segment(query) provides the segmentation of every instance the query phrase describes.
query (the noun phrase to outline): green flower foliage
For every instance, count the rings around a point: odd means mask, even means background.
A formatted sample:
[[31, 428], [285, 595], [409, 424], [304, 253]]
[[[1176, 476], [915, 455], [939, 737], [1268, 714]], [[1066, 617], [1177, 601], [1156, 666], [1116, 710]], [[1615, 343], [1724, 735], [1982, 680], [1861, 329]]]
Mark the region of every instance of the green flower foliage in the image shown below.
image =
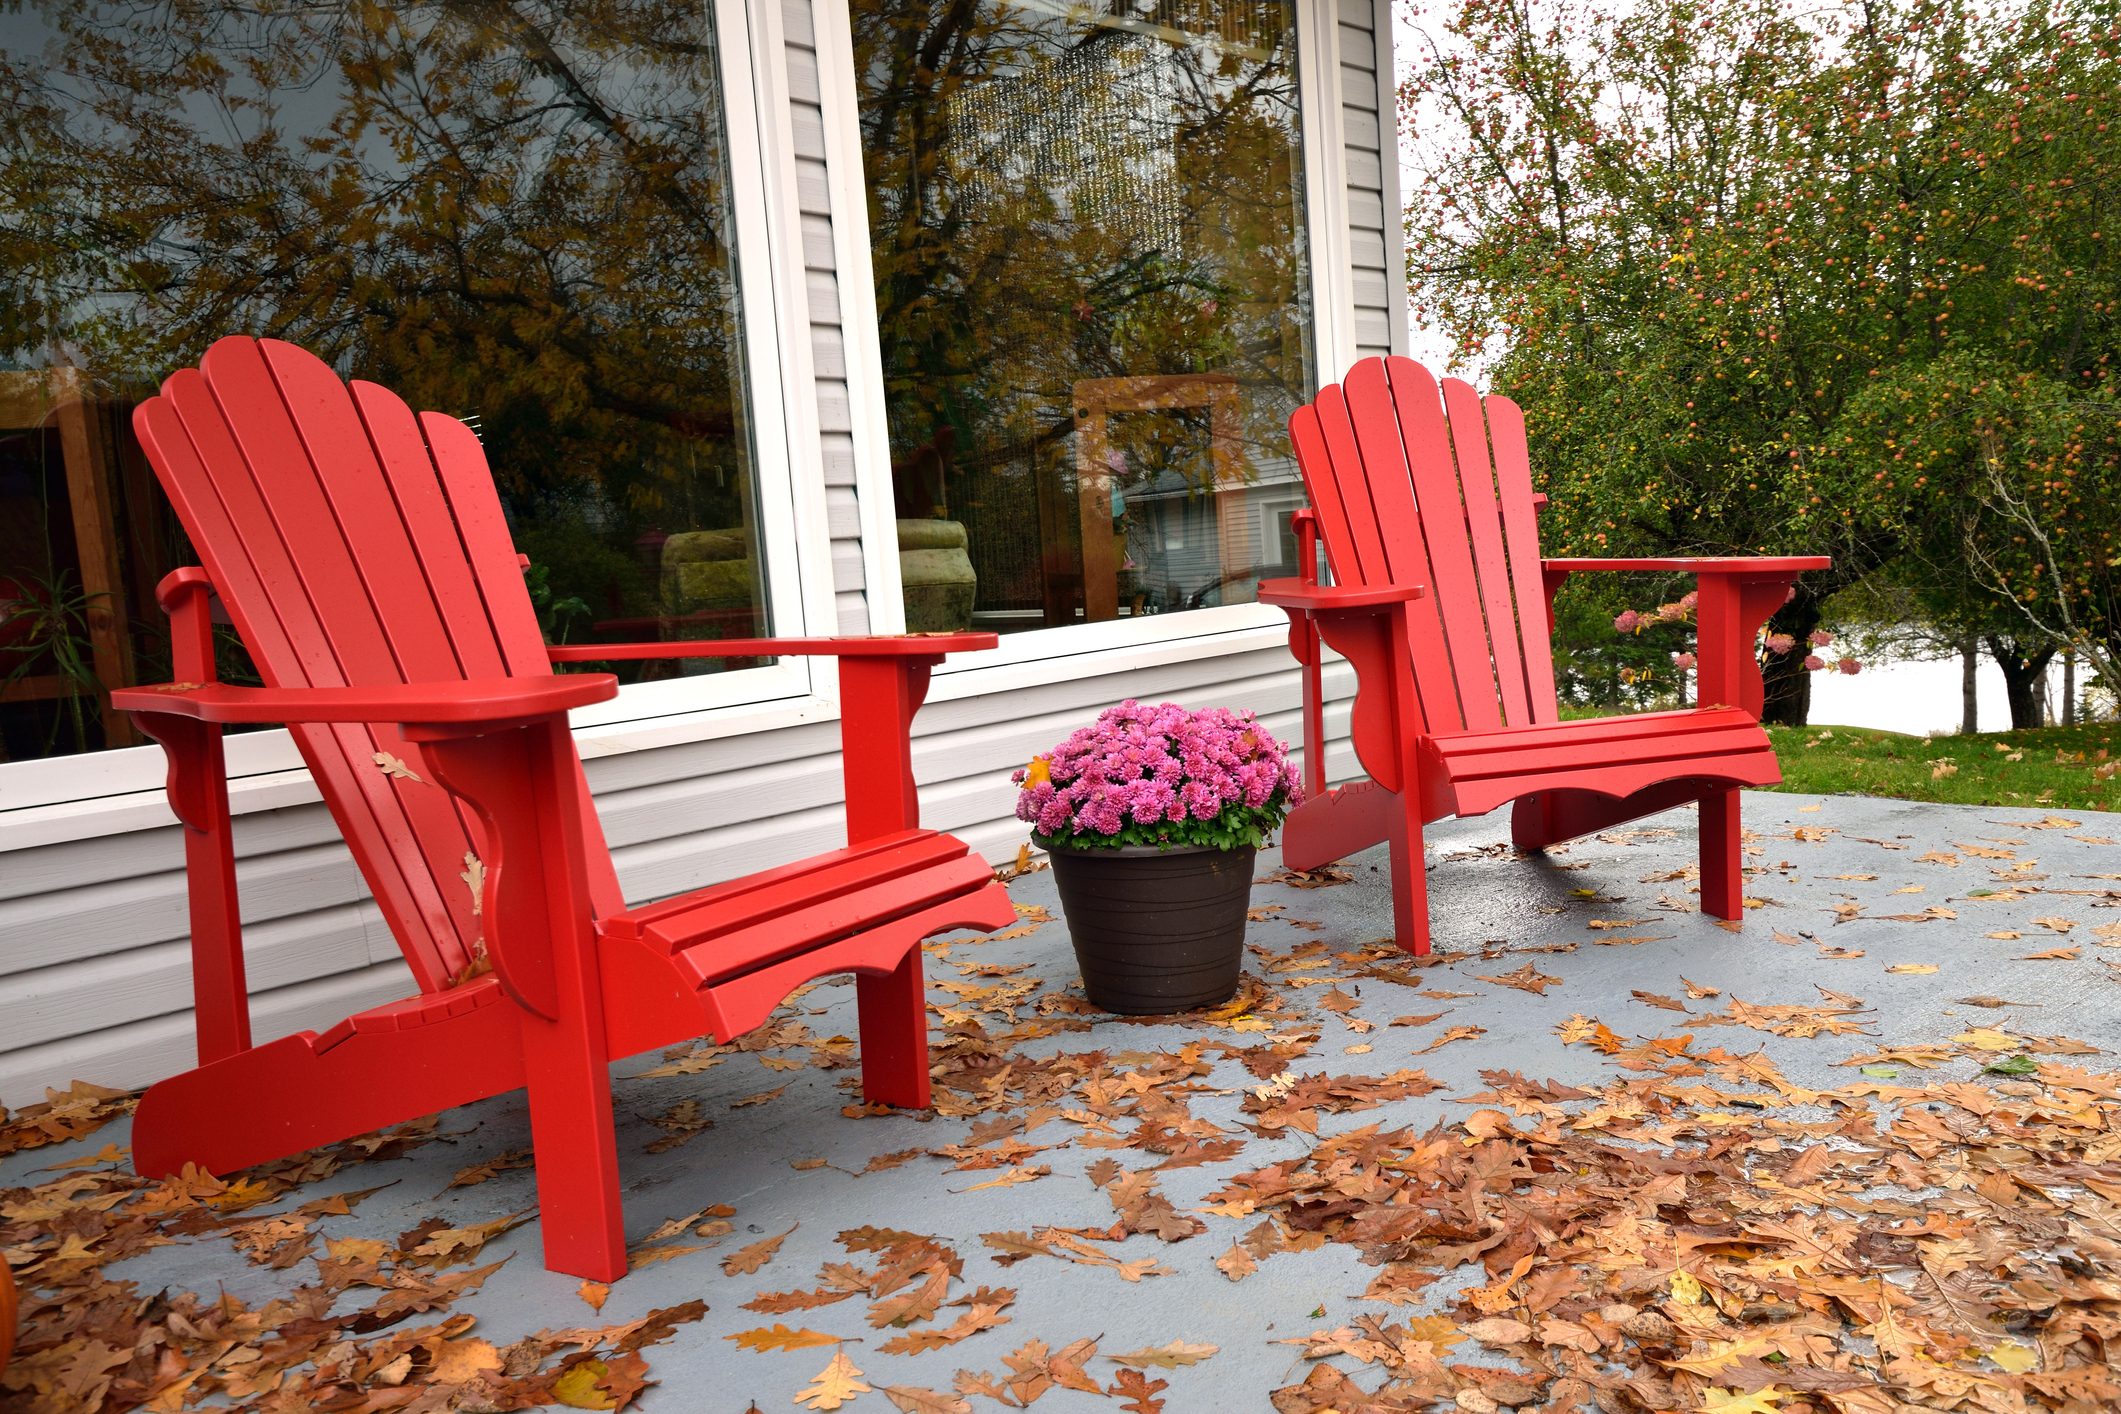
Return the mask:
[[1229, 805], [1211, 819], [1143, 824], [1129, 821], [1114, 835], [1076, 828], [1072, 823], [1051, 836], [1034, 830], [1032, 840], [1041, 849], [1061, 848], [1081, 850], [1150, 846], [1165, 848], [1207, 846], [1222, 850], [1265, 847], [1288, 811], [1287, 793], [1279, 790], [1266, 807]]

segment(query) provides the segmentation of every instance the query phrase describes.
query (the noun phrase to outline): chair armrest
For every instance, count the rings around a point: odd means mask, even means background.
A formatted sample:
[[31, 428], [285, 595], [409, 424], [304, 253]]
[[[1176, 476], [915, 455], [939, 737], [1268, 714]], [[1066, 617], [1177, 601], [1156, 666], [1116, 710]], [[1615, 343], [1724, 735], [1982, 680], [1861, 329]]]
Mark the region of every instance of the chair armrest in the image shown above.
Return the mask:
[[1670, 572], [1681, 571], [1707, 575], [1788, 575], [1831, 568], [1831, 558], [1826, 556], [1571, 558], [1550, 558], [1542, 561], [1545, 572], [1562, 574], [1601, 571], [1634, 572]]
[[1427, 587], [1418, 585], [1354, 586], [1324, 586], [1308, 584], [1298, 579], [1283, 578], [1260, 582], [1257, 600], [1296, 613], [1325, 613], [1342, 612], [1375, 613], [1425, 597]]
[[937, 661], [948, 654], [991, 648], [998, 644], [998, 636], [990, 632], [952, 632], [944, 633], [854, 637], [769, 638], [664, 641], [621, 644], [576, 644], [548, 646], [548, 656], [551, 662], [611, 661], [680, 658], [798, 656], [930, 658]]
[[1693, 572], [1701, 585], [1696, 620], [1698, 662], [1696, 704], [1738, 706], [1758, 717], [1764, 709], [1763, 679], [1754, 659], [1757, 635], [1789, 593], [1789, 586], [1801, 572], [1831, 568], [1831, 558], [1824, 556], [1764, 556], [1547, 559], [1541, 564], [1550, 613], [1555, 593], [1571, 573], [1579, 571]]
[[113, 706], [130, 712], [177, 716], [210, 723], [405, 723], [467, 725], [553, 715], [616, 696], [617, 679], [609, 674], [575, 674], [368, 686], [275, 689], [212, 684], [169, 683], [115, 690], [111, 696]]

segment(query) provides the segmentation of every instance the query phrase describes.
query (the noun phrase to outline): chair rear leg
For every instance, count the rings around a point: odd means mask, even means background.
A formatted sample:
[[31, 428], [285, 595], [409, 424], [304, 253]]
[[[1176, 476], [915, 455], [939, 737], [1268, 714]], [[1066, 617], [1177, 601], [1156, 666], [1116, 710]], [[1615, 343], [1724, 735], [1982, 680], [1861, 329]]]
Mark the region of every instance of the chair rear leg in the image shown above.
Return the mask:
[[1430, 951], [1431, 937], [1426, 885], [1426, 865], [1419, 802], [1410, 790], [1397, 797], [1392, 812], [1388, 839], [1395, 939], [1401, 948], [1415, 956], [1426, 956]]
[[888, 973], [857, 973], [857, 998], [863, 1093], [867, 1102], [923, 1110], [931, 1104], [922, 951], [917, 945], [909, 949], [896, 968]]
[[1555, 842], [1548, 797], [1544, 792], [1522, 797], [1513, 803], [1511, 811], [1512, 838], [1516, 848], [1526, 853], [1543, 851]]
[[1724, 919], [1738, 919], [1743, 912], [1743, 875], [1741, 854], [1740, 793], [1734, 786], [1708, 791], [1699, 800], [1699, 856], [1700, 890], [1703, 912]]

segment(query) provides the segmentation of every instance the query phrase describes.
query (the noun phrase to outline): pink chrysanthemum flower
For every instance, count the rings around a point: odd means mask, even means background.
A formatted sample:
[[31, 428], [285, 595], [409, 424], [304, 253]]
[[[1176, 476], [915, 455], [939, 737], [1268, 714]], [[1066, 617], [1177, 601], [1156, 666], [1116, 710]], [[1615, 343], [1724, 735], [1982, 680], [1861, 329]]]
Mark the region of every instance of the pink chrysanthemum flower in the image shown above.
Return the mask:
[[1218, 708], [1191, 712], [1171, 702], [1149, 706], [1131, 700], [1111, 709], [1011, 777], [1020, 786], [1016, 814], [1047, 839], [1076, 845], [1141, 843], [1238, 845], [1259, 842], [1302, 797], [1301, 778], [1284, 745], [1259, 726], [1252, 715]]

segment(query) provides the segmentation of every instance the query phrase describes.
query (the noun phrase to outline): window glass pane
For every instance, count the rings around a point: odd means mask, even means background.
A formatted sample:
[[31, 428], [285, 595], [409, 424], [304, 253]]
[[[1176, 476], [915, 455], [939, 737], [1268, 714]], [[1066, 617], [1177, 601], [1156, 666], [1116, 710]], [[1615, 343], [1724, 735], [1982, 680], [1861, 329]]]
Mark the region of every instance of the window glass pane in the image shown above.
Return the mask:
[[1311, 323], [1293, 0], [852, 0], [861, 121], [908, 626], [1024, 629], [1248, 602], [1259, 578], [1294, 572], [1285, 519], [1303, 500], [1284, 424], [1312, 387]]
[[[152, 588], [190, 553], [129, 432], [129, 408], [219, 336], [243, 332], [289, 339], [425, 408], [461, 415], [484, 440], [549, 637], [557, 641], [750, 636], [767, 631], [716, 45], [710, 5], [655, 0], [546, 0], [502, 6], [175, 0], [143, 5], [44, 0], [0, 14], [0, 86], [8, 137], [0, 163], [0, 602], [0, 760], [135, 742], [128, 723], [102, 719], [96, 690], [168, 675], [168, 639]], [[686, 659], [625, 670], [632, 678], [753, 665]]]

